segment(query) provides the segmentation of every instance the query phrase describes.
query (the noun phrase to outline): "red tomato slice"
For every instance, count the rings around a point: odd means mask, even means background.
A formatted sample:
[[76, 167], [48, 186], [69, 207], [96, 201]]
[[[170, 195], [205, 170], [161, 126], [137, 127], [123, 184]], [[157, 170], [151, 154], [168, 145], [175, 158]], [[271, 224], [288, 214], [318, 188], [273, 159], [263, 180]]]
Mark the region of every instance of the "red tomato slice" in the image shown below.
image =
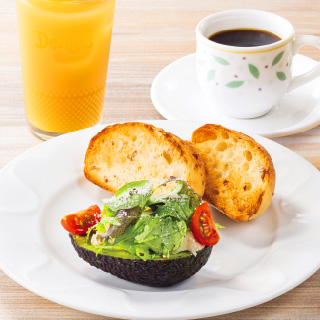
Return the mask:
[[61, 223], [65, 230], [73, 234], [78, 235], [83, 235], [93, 226], [99, 222], [100, 222], [101, 218], [101, 212], [100, 208], [96, 205], [93, 205], [88, 208], [72, 214], [66, 215], [62, 218]]
[[220, 239], [219, 233], [212, 216], [207, 201], [198, 206], [196, 209], [192, 217], [191, 225], [193, 234], [196, 240], [200, 243], [207, 246], [213, 246], [217, 244]]

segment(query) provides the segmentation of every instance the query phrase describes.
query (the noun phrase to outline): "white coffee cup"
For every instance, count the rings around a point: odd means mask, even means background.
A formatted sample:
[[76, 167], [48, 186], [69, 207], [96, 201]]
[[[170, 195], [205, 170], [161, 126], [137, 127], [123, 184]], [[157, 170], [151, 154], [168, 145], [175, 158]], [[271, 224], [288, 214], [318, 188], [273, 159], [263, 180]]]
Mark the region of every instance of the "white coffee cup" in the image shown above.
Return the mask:
[[[320, 37], [308, 35], [295, 36], [292, 24], [284, 18], [268, 12], [255, 10], [231, 10], [210, 15], [199, 22], [196, 28], [197, 46], [196, 68], [199, 82], [212, 107], [229, 116], [237, 118], [253, 118], [261, 116], [271, 110], [280, 100], [284, 94], [320, 76], [320, 62], [311, 70], [302, 75], [292, 77], [291, 65], [293, 57], [303, 45], [311, 45], [320, 49]], [[252, 29], [268, 31], [282, 39], [271, 44], [252, 47], [240, 47], [220, 44], [207, 38], [220, 31], [232, 29]]]

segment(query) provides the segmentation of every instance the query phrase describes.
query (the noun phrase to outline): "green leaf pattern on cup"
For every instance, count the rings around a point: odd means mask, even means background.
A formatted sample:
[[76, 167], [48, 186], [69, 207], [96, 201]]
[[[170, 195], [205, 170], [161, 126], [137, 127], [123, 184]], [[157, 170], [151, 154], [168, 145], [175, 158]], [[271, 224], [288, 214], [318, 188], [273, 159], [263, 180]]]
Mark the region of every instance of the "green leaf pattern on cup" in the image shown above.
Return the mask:
[[232, 82], [229, 82], [225, 85], [229, 88], [237, 88], [243, 85], [245, 81], [230, 81]]
[[207, 82], [211, 81], [214, 77], [215, 75], [215, 70], [209, 70], [207, 76]]
[[257, 67], [251, 64], [248, 64], [249, 70], [250, 72], [253, 76], [254, 77], [257, 79], [259, 78], [260, 74], [260, 73]]
[[[238, 88], [242, 86], [246, 81], [249, 81], [249, 79], [245, 79], [247, 80], [236, 80], [225, 83], [225, 86], [229, 88]], [[248, 63], [248, 68], [250, 73], [254, 78], [258, 80], [260, 76], [260, 72], [257, 66], [253, 64]], [[218, 64], [225, 66], [227, 66], [231, 64], [225, 59], [221, 57], [214, 55], [213, 56], [213, 57]], [[286, 51], [282, 51], [276, 55], [272, 61], [272, 66], [274, 66], [278, 64], [282, 58], [285, 52]], [[213, 80], [213, 79], [216, 75], [216, 70], [212, 69], [210, 69], [207, 73], [207, 82], [209, 82]], [[281, 71], [276, 72], [276, 74], [277, 80], [283, 81], [287, 80], [286, 74]], [[281, 63], [279, 66], [280, 66], [281, 69]], [[266, 68], [268, 67], [267, 65]]]
[[272, 62], [272, 66], [276, 65], [281, 59], [284, 53], [284, 51], [281, 52], [274, 58]]
[[285, 73], [281, 72], [276, 72], [277, 78], [282, 81], [285, 81], [287, 79]]
[[213, 55], [215, 56], [213, 56], [214, 58], [219, 64], [224, 65], [229, 65], [229, 62], [226, 60], [218, 56]]

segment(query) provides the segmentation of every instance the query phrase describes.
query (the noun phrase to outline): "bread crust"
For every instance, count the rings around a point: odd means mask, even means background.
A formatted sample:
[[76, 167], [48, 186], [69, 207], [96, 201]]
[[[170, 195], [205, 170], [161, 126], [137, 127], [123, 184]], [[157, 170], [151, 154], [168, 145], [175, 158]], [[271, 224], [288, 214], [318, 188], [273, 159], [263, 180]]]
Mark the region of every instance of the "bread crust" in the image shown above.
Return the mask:
[[127, 122], [127, 123], [111, 125], [106, 127], [92, 138], [87, 149], [84, 162], [84, 173], [87, 179], [104, 189], [114, 193], [124, 184], [131, 181], [147, 179], [153, 181], [155, 186], [171, 176], [184, 179], [199, 195], [203, 196], [206, 181], [205, 170], [205, 166], [202, 160], [191, 144], [170, 133], [164, 131], [149, 124], [137, 122]]
[[271, 203], [275, 186], [276, 176], [271, 156], [264, 147], [259, 144], [252, 138], [240, 132], [230, 130], [219, 125], [207, 124], [194, 131], [192, 137], [192, 144], [205, 162], [207, 179], [204, 199], [214, 205], [217, 209], [236, 221], [246, 221], [254, 219], [261, 215], [268, 208]]

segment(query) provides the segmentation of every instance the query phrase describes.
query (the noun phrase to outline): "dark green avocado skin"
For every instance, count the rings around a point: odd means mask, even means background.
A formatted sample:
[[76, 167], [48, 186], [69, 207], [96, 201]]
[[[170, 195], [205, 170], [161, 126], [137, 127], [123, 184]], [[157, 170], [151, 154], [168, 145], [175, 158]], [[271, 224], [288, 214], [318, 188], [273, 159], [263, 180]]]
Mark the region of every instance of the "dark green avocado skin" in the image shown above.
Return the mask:
[[97, 254], [93, 251], [89, 250], [77, 245], [72, 235], [70, 234], [72, 244], [80, 257], [91, 265], [106, 272], [125, 280], [148, 286], [157, 287], [165, 287], [174, 285], [189, 278], [199, 271], [207, 262], [210, 256], [213, 247], [206, 247], [197, 253], [197, 256], [192, 255], [185, 257], [170, 259], [161, 259], [144, 261], [140, 259], [128, 259], [115, 257], [103, 254]]

